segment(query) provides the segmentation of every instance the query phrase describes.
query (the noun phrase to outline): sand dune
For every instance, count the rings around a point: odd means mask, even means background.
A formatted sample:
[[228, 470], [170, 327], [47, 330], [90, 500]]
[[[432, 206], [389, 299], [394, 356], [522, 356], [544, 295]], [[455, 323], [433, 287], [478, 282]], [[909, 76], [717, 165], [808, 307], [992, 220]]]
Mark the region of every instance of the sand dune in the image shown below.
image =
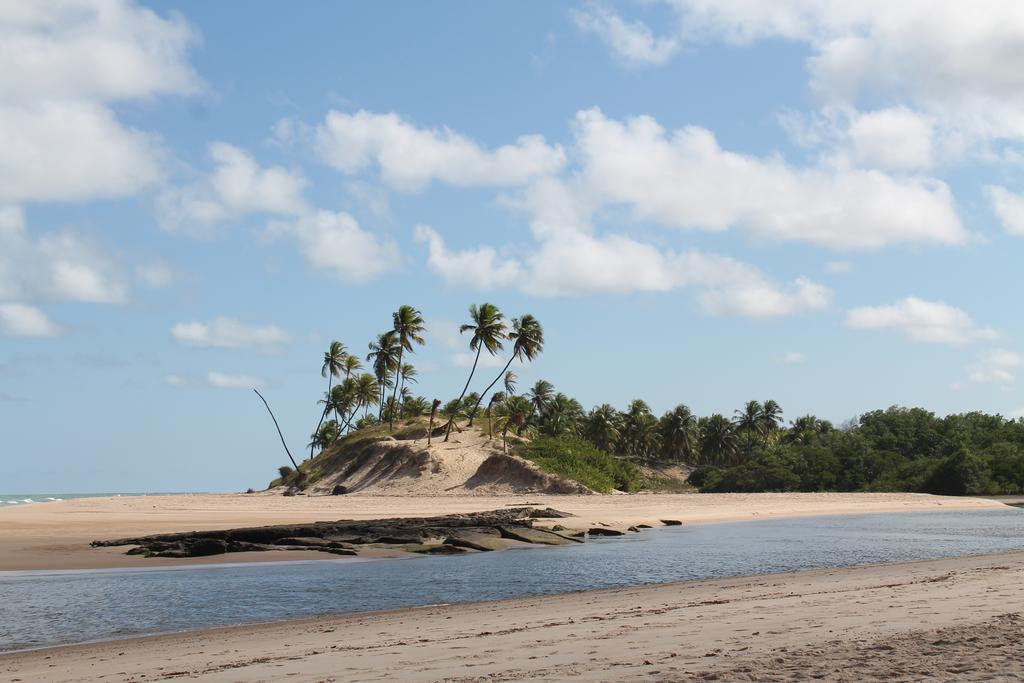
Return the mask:
[[51, 681], [128, 680], [278, 681], [677, 680], [950, 680], [1017, 680], [1024, 675], [1024, 656], [1020, 655], [1021, 618], [1006, 613], [1024, 606], [1024, 553], [1017, 553], [619, 589], [534, 598], [311, 619], [46, 650], [0, 657], [0, 681]]

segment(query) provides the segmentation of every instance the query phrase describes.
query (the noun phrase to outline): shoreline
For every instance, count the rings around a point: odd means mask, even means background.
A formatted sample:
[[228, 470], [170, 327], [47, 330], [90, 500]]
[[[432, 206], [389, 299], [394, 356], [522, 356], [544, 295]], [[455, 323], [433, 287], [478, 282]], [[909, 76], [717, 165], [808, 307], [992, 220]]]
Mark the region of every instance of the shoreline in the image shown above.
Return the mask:
[[[828, 660], [827, 652], [867, 646], [870, 656], [883, 659], [892, 653], [892, 639], [904, 639], [908, 653], [920, 644], [921, 636], [939, 628], [980, 630], [998, 645], [1005, 640], [999, 629], [1018, 627], [1004, 618], [1007, 610], [1024, 605], [1024, 552], [1019, 552], [681, 582], [510, 599], [303, 618], [54, 647], [0, 654], [0, 675], [27, 680], [88, 680], [131, 672], [136, 678], [198, 678], [220, 680], [275, 680], [286, 673], [294, 680], [330, 680], [330, 676], [362, 680], [385, 680], [399, 670], [409, 680], [527, 677], [635, 678], [655, 674], [676, 678], [743, 667], [752, 678], [775, 671], [780, 657], [799, 658], [801, 649], [812, 648], [814, 664], [842, 671], [850, 662]], [[940, 647], [932, 660], [917, 653], [911, 667], [952, 666], [957, 654]], [[977, 651], [978, 632], [966, 639], [968, 661], [983, 667], [985, 654]], [[1017, 658], [1015, 673], [1024, 673], [1024, 662]]]
[[[95, 569], [284, 561], [270, 553], [236, 553], [200, 558], [147, 558], [125, 555], [125, 548], [90, 548], [90, 541], [173, 532], [348, 519], [361, 520], [395, 517], [423, 517], [446, 513], [492, 510], [518, 505], [552, 507], [575, 515], [560, 522], [573, 527], [607, 526], [621, 530], [639, 524], [659, 525], [666, 519], [693, 524], [820, 516], [938, 510], [1005, 509], [1005, 504], [992, 500], [912, 494], [862, 493], [768, 493], [760, 494], [647, 494], [592, 496], [518, 494], [502, 496], [388, 496], [353, 494], [347, 496], [287, 497], [264, 494], [204, 494], [86, 498], [0, 508], [0, 571]], [[338, 560], [336, 556], [314, 551], [290, 551], [288, 560]], [[385, 556], [389, 553], [366, 553], [364, 557]]]

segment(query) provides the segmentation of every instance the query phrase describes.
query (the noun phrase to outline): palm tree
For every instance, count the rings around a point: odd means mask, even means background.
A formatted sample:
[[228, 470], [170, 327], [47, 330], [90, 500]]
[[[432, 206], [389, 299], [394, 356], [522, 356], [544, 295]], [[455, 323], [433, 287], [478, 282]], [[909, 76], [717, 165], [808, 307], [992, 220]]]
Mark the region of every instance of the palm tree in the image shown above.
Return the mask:
[[[398, 375], [402, 375], [403, 365], [403, 352], [414, 353], [413, 343], [421, 345], [425, 344], [422, 334], [425, 329], [424, 321], [419, 311], [408, 305], [402, 305], [393, 315], [393, 330], [398, 340], [398, 353], [396, 366]], [[399, 378], [397, 375], [392, 400], [396, 400], [399, 384]], [[393, 410], [389, 424], [389, 430], [393, 430], [394, 413], [398, 411]]]
[[776, 401], [769, 399], [763, 403], [759, 420], [761, 427], [762, 434], [767, 442], [769, 437], [778, 430], [782, 420], [782, 416], [783, 412], [781, 407]]
[[737, 438], [734, 426], [726, 417], [720, 414], [714, 414], [703, 421], [701, 433], [701, 458], [704, 464], [720, 465], [733, 463], [737, 452]]
[[696, 461], [698, 450], [698, 433], [696, 417], [686, 405], [679, 405], [662, 417], [660, 427], [662, 443], [666, 456], [673, 460], [692, 462]]
[[370, 352], [365, 359], [372, 362], [379, 393], [378, 399], [379, 407], [379, 416], [383, 414], [384, 396], [387, 387], [394, 386], [389, 376], [398, 369], [398, 360], [400, 347], [393, 330], [378, 335], [377, 339], [368, 345]]
[[364, 407], [364, 418], [368, 413], [369, 406], [377, 402], [379, 394], [379, 385], [377, 379], [373, 374], [367, 373], [361, 373], [355, 380], [355, 388], [354, 395], [356, 403], [356, 410], [360, 407]]
[[426, 414], [430, 410], [430, 405], [425, 397], [411, 397], [405, 398], [402, 402], [401, 412], [404, 417], [412, 417]]
[[[460, 334], [469, 331], [473, 332], [469, 347], [476, 352], [473, 365], [466, 383], [458, 399], [460, 403], [465, 396], [477, 366], [481, 352], [484, 348], [493, 356], [504, 347], [502, 341], [506, 336], [505, 331], [504, 316], [495, 306], [489, 303], [484, 303], [479, 306], [471, 305], [469, 311], [473, 323], [460, 325]], [[448, 441], [455, 417], [453, 413], [446, 427], [445, 441]]]
[[507, 452], [507, 434], [510, 429], [514, 429], [517, 434], [521, 434], [533, 412], [533, 406], [525, 397], [511, 396], [502, 405], [503, 414], [499, 420], [502, 436], [503, 452]]
[[358, 357], [350, 354], [346, 354], [342, 363], [341, 369], [346, 378], [348, 378], [363, 367], [361, 362]]
[[562, 393], [557, 393], [549, 403], [542, 431], [549, 436], [560, 436], [575, 435], [578, 431], [583, 412], [582, 406], [574, 399], [568, 397]]
[[512, 320], [512, 331], [508, 333], [507, 338], [513, 342], [512, 354], [504, 367], [490, 384], [486, 387], [471, 414], [469, 423], [470, 427], [479, 404], [497, 382], [505, 375], [513, 361], [517, 359], [522, 363], [534, 360], [543, 350], [544, 336], [542, 327], [534, 316], [527, 314]]
[[488, 440], [492, 439], [493, 437], [492, 409], [494, 405], [504, 402], [506, 397], [505, 393], [501, 391], [497, 391], [492, 394], [486, 409], [486, 414], [488, 422]]
[[763, 424], [762, 420], [763, 408], [759, 401], [751, 400], [744, 405], [743, 409], [735, 411], [735, 416], [733, 423], [738, 430], [751, 434], [762, 434], [762, 428]]
[[505, 373], [504, 381], [505, 393], [509, 395], [515, 395], [516, 391], [517, 377], [513, 371], [510, 370]]
[[527, 394], [527, 398], [531, 402], [538, 417], [542, 420], [550, 402], [554, 395], [554, 386], [549, 382], [545, 380], [538, 380], [533, 386]]
[[623, 441], [627, 454], [635, 457], [647, 459], [651, 457], [656, 451], [660, 441], [660, 436], [658, 432], [658, 422], [647, 404], [643, 400], [637, 399], [631, 402], [624, 416]]
[[[321, 376], [328, 379], [328, 388], [327, 392], [329, 397], [331, 391], [333, 379], [339, 377], [341, 373], [343, 364], [346, 355], [345, 346], [339, 341], [335, 340], [330, 343], [328, 351], [324, 353]], [[329, 409], [325, 407], [314, 434], [318, 434]], [[311, 444], [310, 449], [310, 458], [313, 454], [313, 448]]]
[[585, 436], [599, 448], [609, 453], [613, 452], [620, 438], [622, 422], [621, 415], [615, 408], [608, 404], [603, 404], [592, 409], [587, 418], [585, 429]]

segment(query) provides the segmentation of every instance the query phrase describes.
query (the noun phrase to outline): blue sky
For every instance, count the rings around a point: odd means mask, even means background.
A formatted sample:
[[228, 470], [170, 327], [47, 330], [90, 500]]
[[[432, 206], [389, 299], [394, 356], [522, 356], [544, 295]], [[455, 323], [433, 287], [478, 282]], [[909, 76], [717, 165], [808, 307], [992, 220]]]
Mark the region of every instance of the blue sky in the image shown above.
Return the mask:
[[422, 395], [450, 399], [462, 388], [466, 349], [456, 330], [471, 302], [492, 301], [510, 316], [531, 312], [544, 324], [548, 346], [539, 361], [518, 371], [524, 388], [541, 376], [588, 405], [644, 397], [659, 413], [682, 401], [701, 414], [731, 412], [749, 398], [778, 399], [789, 419], [810, 412], [838, 422], [889, 404], [919, 405], [941, 413], [975, 410], [1023, 415], [1019, 266], [1024, 225], [1021, 170], [1024, 134], [1024, 8], [1014, 2], [803, 3], [696, 2], [544, 3], [103, 3], [84, 1], [11, 5], [0, 14], [0, 169], [0, 491], [215, 490], [263, 486], [283, 459], [272, 426], [249, 387], [262, 386], [296, 451], [315, 425], [321, 353], [335, 337], [360, 356], [399, 304], [414, 304], [428, 321], [428, 346], [416, 353]]

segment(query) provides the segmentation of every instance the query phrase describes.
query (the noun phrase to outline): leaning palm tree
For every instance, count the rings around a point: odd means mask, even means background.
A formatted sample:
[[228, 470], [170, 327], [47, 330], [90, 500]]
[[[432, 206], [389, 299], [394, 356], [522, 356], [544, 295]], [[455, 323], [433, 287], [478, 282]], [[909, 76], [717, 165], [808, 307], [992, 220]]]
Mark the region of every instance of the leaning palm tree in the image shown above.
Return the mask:
[[[328, 351], [324, 353], [321, 376], [328, 379], [328, 399], [331, 391], [333, 379], [339, 377], [341, 373], [343, 364], [346, 355], [345, 346], [339, 341], [335, 340], [330, 343]], [[328, 412], [326, 407], [321, 416], [314, 434], [319, 434], [321, 427]], [[313, 454], [313, 447], [311, 444], [310, 449], [310, 458]]]
[[383, 414], [385, 389], [394, 385], [390, 378], [392, 373], [397, 371], [399, 366], [398, 360], [400, 347], [394, 331], [390, 330], [378, 335], [376, 340], [368, 345], [369, 351], [366, 360], [371, 362], [377, 382], [379, 394], [378, 399], [379, 412], [378, 417]]
[[[504, 317], [497, 307], [489, 303], [484, 303], [479, 306], [471, 305], [469, 311], [472, 323], [460, 325], [460, 334], [469, 331], [473, 333], [470, 343], [470, 349], [476, 352], [470, 374], [458, 400], [460, 404], [465, 396], [478, 364], [481, 352], [484, 348], [493, 356], [504, 347], [502, 342], [506, 337]], [[446, 428], [445, 441], [448, 441], [455, 418], [454, 413], [449, 420]]]
[[[399, 389], [400, 379], [403, 374], [403, 354], [406, 350], [410, 353], [414, 352], [414, 344], [422, 345], [425, 343], [422, 334], [425, 330], [425, 323], [419, 311], [408, 305], [402, 305], [393, 314], [393, 330], [398, 342], [398, 355], [396, 361], [396, 379], [392, 397], [393, 402], [397, 400], [397, 393]], [[396, 410], [392, 410], [389, 422], [389, 430], [393, 430], [393, 424]]]
[[473, 419], [480, 403], [496, 383], [505, 375], [513, 361], [517, 359], [522, 363], [534, 360], [543, 350], [544, 336], [542, 327], [534, 316], [527, 314], [512, 320], [512, 331], [507, 334], [507, 338], [513, 342], [512, 354], [504, 367], [482, 393], [470, 415], [469, 425], [472, 426]]
[[498, 425], [501, 429], [503, 452], [507, 452], [507, 436], [510, 429], [514, 429], [517, 434], [521, 435], [528, 422], [533, 411], [533, 405], [523, 397], [513, 396], [507, 399], [502, 406], [502, 414], [498, 421]]

